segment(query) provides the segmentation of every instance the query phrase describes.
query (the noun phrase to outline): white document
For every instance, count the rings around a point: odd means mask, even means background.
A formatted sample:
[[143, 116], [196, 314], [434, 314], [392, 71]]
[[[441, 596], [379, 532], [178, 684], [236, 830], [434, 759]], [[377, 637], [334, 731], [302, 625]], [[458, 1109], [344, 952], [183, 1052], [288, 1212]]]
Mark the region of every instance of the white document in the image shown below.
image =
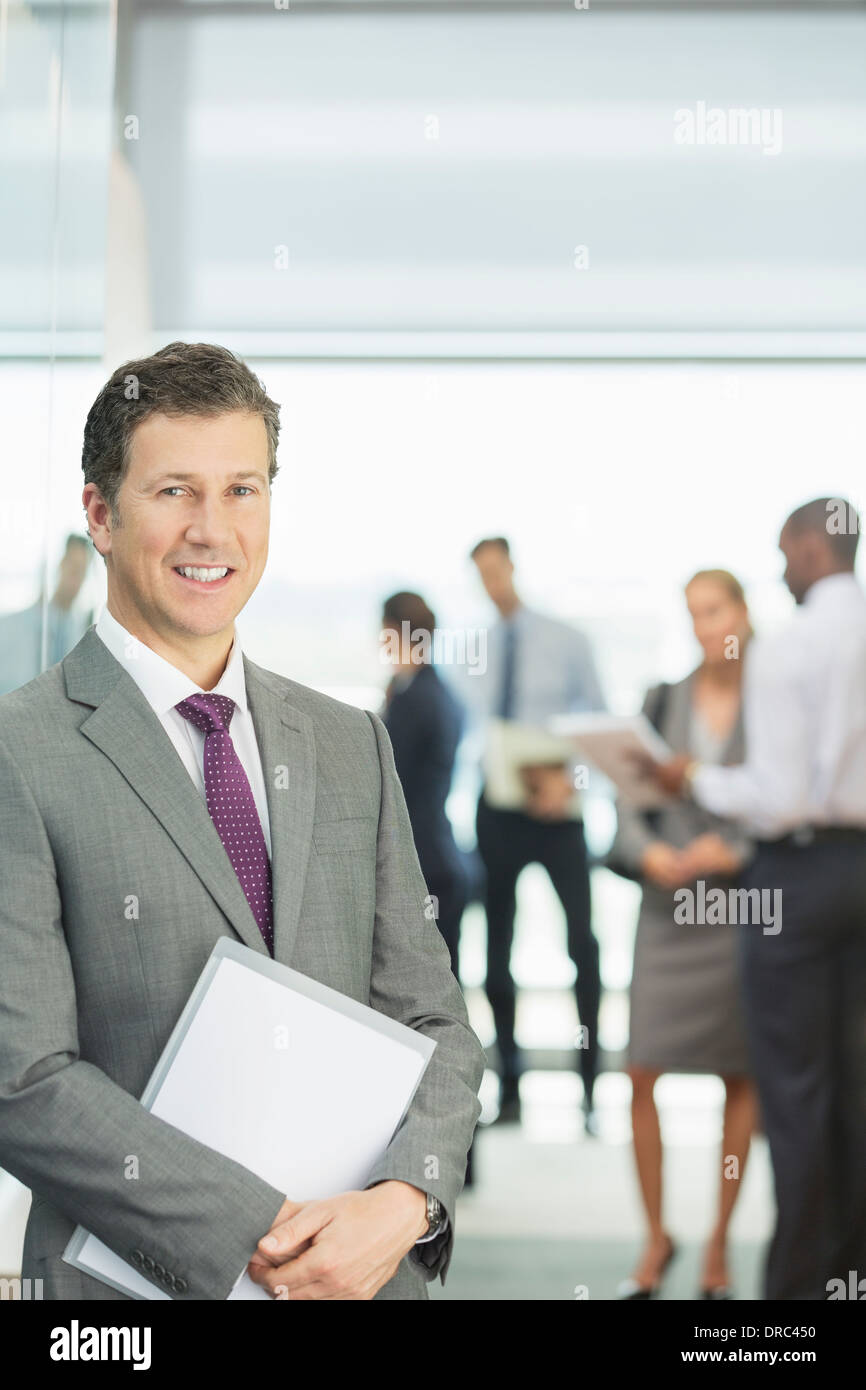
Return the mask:
[[[240, 1163], [295, 1200], [314, 1200], [362, 1187], [399, 1126], [435, 1049], [435, 1041], [226, 937], [217, 944], [141, 1099], [151, 1112], [201, 1142]], [[139, 1299], [170, 1300], [171, 1295], [79, 1226], [63, 1254], [67, 1262]], [[271, 1299], [269, 1295], [242, 1270], [229, 1299]]]
[[[536, 765], [553, 765], [570, 766], [574, 761], [574, 748], [569, 740], [546, 729], [501, 719], [491, 719], [488, 724], [483, 764], [485, 800], [496, 809], [522, 809], [527, 803], [527, 789], [521, 776], [521, 768]], [[576, 792], [569, 813], [579, 816], [580, 798]]]
[[551, 721], [551, 732], [569, 740], [584, 760], [593, 765], [614, 783], [624, 799], [639, 809], [654, 809], [671, 799], [658, 787], [653, 778], [642, 769], [640, 758], [649, 755], [653, 760], [663, 762], [673, 757], [672, 751], [644, 715], [619, 716], [602, 713], [563, 715]]

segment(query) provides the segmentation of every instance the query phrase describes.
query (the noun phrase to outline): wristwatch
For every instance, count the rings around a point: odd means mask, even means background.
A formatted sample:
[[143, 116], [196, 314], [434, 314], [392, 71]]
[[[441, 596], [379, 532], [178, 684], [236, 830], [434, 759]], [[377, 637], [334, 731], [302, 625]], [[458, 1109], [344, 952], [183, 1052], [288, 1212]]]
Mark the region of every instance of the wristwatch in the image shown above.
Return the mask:
[[439, 1200], [435, 1195], [426, 1192], [428, 1227], [427, 1232], [415, 1242], [418, 1244], [432, 1240], [441, 1233], [445, 1226], [447, 1219]]

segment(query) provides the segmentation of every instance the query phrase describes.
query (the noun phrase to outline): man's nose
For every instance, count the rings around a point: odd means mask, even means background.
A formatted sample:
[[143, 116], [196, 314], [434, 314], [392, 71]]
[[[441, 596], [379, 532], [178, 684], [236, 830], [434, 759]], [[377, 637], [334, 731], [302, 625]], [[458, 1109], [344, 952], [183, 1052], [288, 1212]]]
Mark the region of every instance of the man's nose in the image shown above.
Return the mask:
[[232, 528], [229, 520], [219, 499], [210, 499], [202, 498], [196, 504], [186, 529], [186, 537], [190, 542], [202, 545], [217, 546], [227, 537], [232, 534]]

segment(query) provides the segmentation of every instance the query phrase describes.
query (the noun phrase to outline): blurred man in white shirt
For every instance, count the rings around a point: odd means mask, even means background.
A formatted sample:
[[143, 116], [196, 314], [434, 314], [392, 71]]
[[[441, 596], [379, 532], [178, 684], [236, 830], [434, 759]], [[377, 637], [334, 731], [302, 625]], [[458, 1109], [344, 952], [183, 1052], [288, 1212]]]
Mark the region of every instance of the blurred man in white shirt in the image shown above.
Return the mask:
[[656, 770], [667, 791], [688, 795], [710, 811], [743, 820], [759, 842], [743, 883], [744, 889], [781, 890], [781, 931], [747, 923], [740, 928], [747, 1023], [775, 1177], [778, 1217], [767, 1265], [765, 1296], [770, 1299], [827, 1299], [848, 1286], [850, 1270], [866, 1276], [866, 751], [866, 595], [853, 574], [861, 523], [843, 499], [819, 498], [794, 511], [783, 526], [779, 544], [787, 563], [784, 579], [800, 607], [795, 620], [780, 633], [753, 642], [744, 671], [746, 762], [735, 768], [708, 767], [680, 757]]

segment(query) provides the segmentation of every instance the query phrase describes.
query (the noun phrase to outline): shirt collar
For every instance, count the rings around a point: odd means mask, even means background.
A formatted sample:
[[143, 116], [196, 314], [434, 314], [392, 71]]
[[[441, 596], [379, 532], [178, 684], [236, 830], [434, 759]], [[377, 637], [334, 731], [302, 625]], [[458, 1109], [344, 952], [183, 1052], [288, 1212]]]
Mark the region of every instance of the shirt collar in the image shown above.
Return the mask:
[[392, 677], [391, 686], [394, 693], [400, 693], [409, 687], [418, 673], [416, 672], [399, 672]]
[[506, 627], [510, 625], [522, 624], [532, 617], [534, 611], [526, 606], [523, 602], [519, 602], [517, 607], [507, 618], [500, 614], [499, 619], [500, 624]]
[[833, 601], [853, 587], [859, 590], [859, 585], [856, 574], [848, 571], [828, 575], [814, 582], [807, 591], [804, 600], [804, 606], [826, 601]]
[[223, 674], [212, 692], [205, 692], [178, 668], [134, 637], [110, 613], [106, 603], [95, 626], [96, 632], [111, 653], [136, 683], [157, 715], [162, 716], [193, 693], [217, 693], [231, 698], [243, 714], [247, 713], [247, 699], [241, 642], [236, 625], [233, 642]]

